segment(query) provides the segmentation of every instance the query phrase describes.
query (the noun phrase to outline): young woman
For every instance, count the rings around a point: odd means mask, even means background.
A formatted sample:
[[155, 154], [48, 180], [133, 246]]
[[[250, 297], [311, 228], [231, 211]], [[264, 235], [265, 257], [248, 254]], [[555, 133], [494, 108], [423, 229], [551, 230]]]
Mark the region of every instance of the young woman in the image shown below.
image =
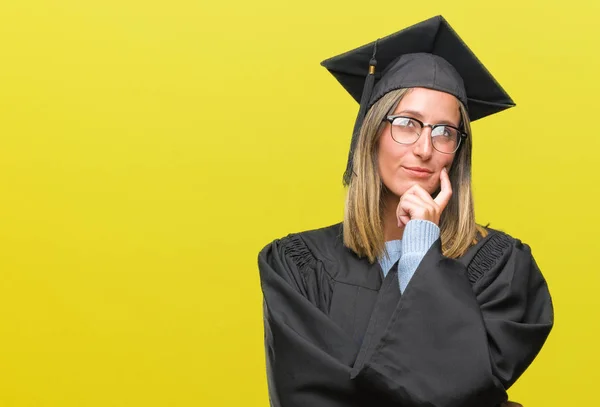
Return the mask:
[[272, 406], [307, 406], [324, 407], [377, 406], [496, 407], [507, 401], [506, 391], [537, 356], [553, 325], [553, 309], [547, 285], [526, 244], [504, 233], [475, 224], [471, 186], [471, 121], [515, 105], [442, 17], [438, 16], [362, 47], [322, 62], [361, 104], [345, 176], [348, 191], [344, 221], [336, 225], [289, 235], [268, 245], [259, 253], [259, 268], [263, 293], [268, 386]]

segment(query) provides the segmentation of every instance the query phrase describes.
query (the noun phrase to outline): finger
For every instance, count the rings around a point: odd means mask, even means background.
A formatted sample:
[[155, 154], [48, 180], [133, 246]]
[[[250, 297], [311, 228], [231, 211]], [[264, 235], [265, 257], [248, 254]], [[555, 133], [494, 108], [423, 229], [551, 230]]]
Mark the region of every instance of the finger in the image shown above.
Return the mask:
[[[408, 195], [405, 194], [400, 200], [400, 201], [397, 207], [396, 212], [398, 223], [398, 228], [403, 227], [410, 221], [411, 217], [411, 216], [406, 207], [406, 203], [402, 203], [407, 199]], [[414, 207], [412, 206], [417, 207], [416, 203], [411, 203], [411, 208]]]
[[[396, 213], [398, 221], [398, 227], [402, 227], [402, 225], [406, 225], [410, 219], [419, 219], [430, 220], [436, 222], [437, 217], [436, 212], [438, 211], [437, 206], [423, 188], [417, 184], [416, 184], [405, 192], [400, 199]], [[424, 193], [429, 200], [430, 201], [424, 201], [421, 197]]]
[[[417, 207], [421, 208], [433, 215], [437, 210], [437, 205], [431, 198], [427, 201], [421, 198], [421, 196], [412, 194], [408, 195], [404, 195], [400, 201], [409, 202]], [[427, 192], [424, 193], [427, 194]]]
[[439, 207], [442, 211], [447, 205], [452, 195], [452, 188], [450, 180], [446, 169], [444, 168], [440, 173], [440, 177], [441, 189], [439, 193], [434, 200], [434, 201]]
[[407, 194], [410, 190], [410, 194], [414, 195], [420, 198], [425, 202], [431, 205], [432, 206], [436, 207], [437, 205], [430, 194], [421, 186], [417, 184], [416, 184], [408, 190], [407, 189]]
[[396, 209], [397, 226], [400, 227], [401, 227], [402, 224], [400, 219], [401, 217], [406, 215], [404, 211], [400, 206], [400, 204], [399, 203]]
[[397, 218], [398, 222], [397, 224], [399, 228], [403, 227], [407, 224], [410, 219], [409, 213], [405, 212], [398, 204], [398, 207], [396, 213]]
[[418, 184], [413, 184], [412, 186], [407, 189], [403, 195], [407, 195], [411, 194], [415, 195], [417, 194], [416, 190], [420, 189], [418, 188], [423, 188]]
[[405, 195], [400, 201], [400, 206], [402, 210], [410, 216], [410, 219], [415, 219], [428, 220], [435, 221], [436, 217], [435, 213], [436, 209], [425, 203], [418, 197], [414, 195]]
[[399, 217], [399, 222], [398, 227], [405, 227], [411, 219], [410, 216], [406, 215], [404, 215]]

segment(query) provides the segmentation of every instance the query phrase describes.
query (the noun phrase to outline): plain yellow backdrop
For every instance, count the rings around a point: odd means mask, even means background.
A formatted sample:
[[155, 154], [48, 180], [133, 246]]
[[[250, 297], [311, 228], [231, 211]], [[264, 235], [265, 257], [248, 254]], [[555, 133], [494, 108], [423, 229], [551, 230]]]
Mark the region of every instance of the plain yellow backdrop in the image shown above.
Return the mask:
[[478, 221], [505, 231], [529, 244], [550, 285], [556, 310], [556, 326], [539, 357], [509, 393], [526, 406], [595, 406], [600, 356], [597, 346], [600, 279], [598, 275], [598, 153], [600, 3], [596, 0], [548, 1], [431, 1], [425, 2], [312, 0], [292, 2], [273, 0], [215, 2], [184, 0], [159, 1], [123, 0], [0, 0], [0, 407], [153, 406], [268, 406], [264, 368], [261, 297], [256, 264], [257, 252], [268, 242], [287, 233], [332, 224], [342, 219], [344, 190], [340, 184], [357, 105], [319, 63], [326, 58], [442, 13], [517, 103], [517, 107], [474, 124], [474, 185]]

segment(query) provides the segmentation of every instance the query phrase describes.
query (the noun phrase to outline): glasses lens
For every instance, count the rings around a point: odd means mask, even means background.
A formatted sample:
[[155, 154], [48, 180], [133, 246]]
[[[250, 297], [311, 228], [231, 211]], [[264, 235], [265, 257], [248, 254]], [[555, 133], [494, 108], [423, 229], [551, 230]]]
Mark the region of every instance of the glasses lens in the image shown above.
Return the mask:
[[439, 151], [445, 153], [451, 153], [455, 152], [458, 147], [458, 143], [460, 142], [460, 135], [459, 131], [451, 127], [443, 126], [437, 126], [432, 132], [432, 143], [434, 148]]
[[419, 137], [421, 130], [421, 125], [416, 121], [410, 118], [400, 117], [395, 117], [391, 125], [391, 133], [392, 137], [396, 142], [404, 144], [410, 144], [415, 142]]

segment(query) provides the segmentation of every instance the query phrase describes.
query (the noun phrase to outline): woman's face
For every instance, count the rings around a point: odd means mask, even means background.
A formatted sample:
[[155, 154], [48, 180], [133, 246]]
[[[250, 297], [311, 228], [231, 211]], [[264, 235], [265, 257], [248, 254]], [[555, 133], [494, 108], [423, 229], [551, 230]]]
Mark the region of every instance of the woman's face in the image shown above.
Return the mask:
[[[440, 172], [445, 166], [449, 172], [455, 154], [442, 153], [434, 149], [432, 144], [430, 127], [424, 127], [418, 140], [413, 144], [398, 144], [391, 136], [391, 124], [387, 121], [378, 142], [378, 167], [381, 179], [386, 187], [396, 196], [401, 196], [413, 185], [418, 184], [431, 194], [437, 190], [440, 184]], [[393, 114], [407, 116], [429, 124], [447, 124], [459, 128], [460, 118], [459, 101], [452, 95], [439, 91], [423, 88], [412, 88], [401, 100]]]

